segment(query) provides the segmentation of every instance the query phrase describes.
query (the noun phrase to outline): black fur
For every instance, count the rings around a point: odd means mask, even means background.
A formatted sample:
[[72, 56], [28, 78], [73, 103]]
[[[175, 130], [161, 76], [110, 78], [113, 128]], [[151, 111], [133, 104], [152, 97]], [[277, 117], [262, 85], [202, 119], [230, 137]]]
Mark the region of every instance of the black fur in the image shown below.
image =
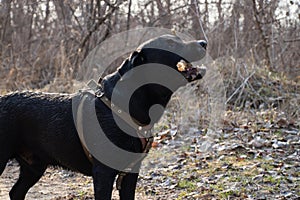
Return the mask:
[[[94, 159], [92, 164], [88, 159], [83, 149], [74, 123], [72, 109], [72, 99], [79, 98], [82, 94], [79, 93], [67, 95], [61, 94], [37, 93], [28, 91], [26, 92], [15, 92], [0, 97], [0, 173], [1, 175], [9, 159], [15, 158], [20, 163], [20, 176], [17, 182], [10, 191], [10, 198], [13, 200], [20, 200], [24, 199], [27, 192], [41, 177], [46, 169], [50, 165], [58, 165], [93, 177], [95, 195], [95, 199], [110, 200], [114, 181], [118, 171], [109, 167]], [[101, 82], [106, 96], [110, 99], [115, 84], [119, 81], [121, 76], [136, 66], [147, 63], [161, 63], [176, 68], [176, 63], [183, 59], [179, 56], [170, 52], [150, 48], [146, 49], [142, 49], [133, 53], [118, 69], [118, 71], [105, 77]], [[155, 84], [149, 84], [140, 88], [135, 92], [130, 101], [130, 115], [136, 119], [140, 125], [145, 125], [150, 123], [150, 119], [148, 115], [148, 111], [151, 106], [155, 104], [159, 104], [166, 106], [172, 94], [168, 88]], [[124, 133], [115, 123], [111, 111], [100, 99], [94, 98], [99, 123], [111, 141], [123, 149], [134, 152], [142, 152], [142, 145], [140, 139]], [[122, 188], [120, 191], [120, 199], [127, 200], [134, 199], [135, 190], [138, 173], [126, 174], [122, 182]], [[141, 167], [138, 162], [136, 167]]]

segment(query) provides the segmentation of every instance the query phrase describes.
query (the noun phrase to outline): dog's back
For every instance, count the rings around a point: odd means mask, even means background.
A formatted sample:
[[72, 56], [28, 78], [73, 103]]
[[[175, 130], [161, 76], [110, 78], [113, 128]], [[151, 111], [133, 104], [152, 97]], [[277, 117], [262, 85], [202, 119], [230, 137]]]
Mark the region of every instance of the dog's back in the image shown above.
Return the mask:
[[82, 150], [73, 121], [72, 110], [72, 95], [25, 92], [16, 92], [0, 97], [0, 174], [1, 174], [7, 162], [11, 158], [15, 158], [19, 161], [29, 164], [36, 162], [41, 162], [45, 165], [60, 165], [86, 174], [90, 174], [89, 166], [89, 162], [84, 162], [86, 158]]

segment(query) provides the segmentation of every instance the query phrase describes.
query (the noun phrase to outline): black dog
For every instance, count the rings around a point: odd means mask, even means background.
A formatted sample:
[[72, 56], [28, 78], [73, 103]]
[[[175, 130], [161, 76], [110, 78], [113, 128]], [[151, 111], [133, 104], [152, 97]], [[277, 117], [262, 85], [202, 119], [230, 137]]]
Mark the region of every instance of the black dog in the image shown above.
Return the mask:
[[[16, 92], [0, 97], [0, 173], [1, 175], [9, 159], [15, 158], [20, 163], [20, 177], [9, 193], [11, 200], [23, 200], [27, 192], [41, 177], [49, 165], [58, 165], [93, 177], [94, 185], [95, 199], [110, 200], [114, 181], [120, 171], [104, 164], [91, 155], [80, 139], [77, 131], [72, 108], [72, 100], [82, 98], [83, 94], [79, 93], [70, 95], [27, 92]], [[121, 80], [126, 84], [134, 74], [125, 77], [126, 73], [138, 67], [142, 69], [145, 64], [158, 63], [176, 70], [189, 82], [202, 78], [204, 71], [188, 63], [204, 58], [206, 46], [206, 41], [194, 41], [185, 43], [176, 36], [166, 35], [149, 41], [140, 46], [115, 72], [105, 77], [99, 81], [99, 88], [102, 88], [102, 95], [89, 96], [95, 104], [95, 109], [98, 121], [107, 136], [113, 144], [127, 151], [140, 153], [144, 151], [150, 140], [144, 138], [133, 129], [133, 135], [129, 135], [119, 128], [114, 119], [110, 102], [115, 87]], [[138, 126], [151, 126], [159, 117], [153, 121], [149, 115], [149, 110], [152, 105], [159, 104], [165, 107], [174, 91], [159, 84], [151, 83], [138, 88], [130, 98], [128, 116], [132, 117]], [[121, 175], [120, 188], [120, 199], [127, 200], [134, 199], [136, 184], [139, 172], [133, 171], [132, 173], [128, 172]], [[117, 91], [117, 97], [122, 100], [122, 95], [126, 96], [126, 89]], [[132, 161], [135, 168], [139, 169], [142, 160]], [[104, 103], [102, 97], [108, 98], [109, 103]], [[121, 104], [119, 110], [126, 110]], [[121, 115], [116, 115], [126, 122]], [[110, 151], [104, 148], [103, 152]], [[143, 78], [148, 78], [145, 73]]]

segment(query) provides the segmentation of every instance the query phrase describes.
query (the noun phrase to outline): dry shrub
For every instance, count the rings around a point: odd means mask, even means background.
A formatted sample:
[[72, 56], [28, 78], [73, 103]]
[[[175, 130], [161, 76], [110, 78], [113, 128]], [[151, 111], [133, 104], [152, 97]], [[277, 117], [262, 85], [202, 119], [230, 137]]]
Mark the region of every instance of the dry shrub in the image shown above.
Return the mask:
[[215, 63], [223, 76], [224, 84], [226, 88], [227, 98], [226, 102], [229, 108], [233, 110], [250, 109], [266, 109], [277, 108], [283, 111], [292, 117], [299, 117], [300, 103], [299, 79], [295, 78], [293, 79], [289, 78], [284, 72], [278, 72], [270, 71], [269, 68], [262, 66], [258, 66], [250, 60], [240, 59], [237, 60], [231, 57], [226, 58], [222, 58], [215, 61]]

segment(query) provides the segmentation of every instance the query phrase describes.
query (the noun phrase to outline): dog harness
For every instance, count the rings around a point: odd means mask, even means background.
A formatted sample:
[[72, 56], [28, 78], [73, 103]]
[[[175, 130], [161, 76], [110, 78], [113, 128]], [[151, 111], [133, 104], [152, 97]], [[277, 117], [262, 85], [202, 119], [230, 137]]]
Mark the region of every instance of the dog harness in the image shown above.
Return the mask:
[[[129, 125], [136, 130], [137, 135], [139, 138], [141, 142], [142, 146], [142, 152], [141, 156], [136, 159], [129, 164], [124, 170], [119, 172], [116, 184], [117, 189], [120, 190], [121, 188], [122, 181], [126, 174], [131, 172], [132, 168], [139, 162], [145, 158], [145, 156], [150, 150], [152, 146], [154, 136], [152, 134], [152, 130], [151, 132], [152, 127], [151, 125], [141, 126], [133, 122], [138, 120], [133, 119], [127, 112], [125, 112], [116, 105], [114, 104], [106, 97], [102, 87], [93, 80], [90, 80], [87, 85], [88, 85], [91, 90], [84, 91], [87, 92], [92, 93], [96, 96], [95, 97], [99, 99], [110, 109], [119, 117], [123, 120]], [[84, 151], [87, 157], [92, 164], [93, 161], [93, 157], [82, 141], [81, 141], [83, 148]]]

